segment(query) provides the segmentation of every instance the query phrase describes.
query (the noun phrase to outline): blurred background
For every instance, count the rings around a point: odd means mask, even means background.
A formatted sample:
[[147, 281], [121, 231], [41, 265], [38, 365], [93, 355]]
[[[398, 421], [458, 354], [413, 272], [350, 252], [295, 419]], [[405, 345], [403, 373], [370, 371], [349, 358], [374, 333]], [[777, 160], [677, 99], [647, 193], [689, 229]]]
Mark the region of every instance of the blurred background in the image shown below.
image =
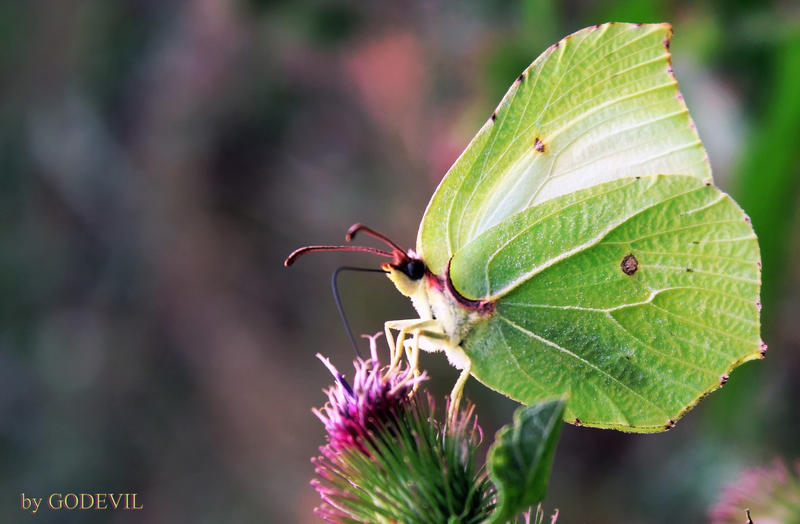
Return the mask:
[[[664, 434], [642, 436], [567, 426], [557, 453], [547, 508], [561, 508], [560, 522], [703, 522], [721, 489], [743, 469], [779, 457], [800, 458], [800, 116], [800, 10], [794, 1], [466, 1], [451, 3], [430, 0], [373, 2], [337, 0], [29, 1], [2, 0], [0, 12], [0, 522], [315, 522], [311, 458], [324, 441], [323, 427], [309, 409], [322, 404], [331, 377], [313, 355], [320, 351], [349, 373], [352, 354], [329, 291], [329, 274], [340, 264], [375, 265], [379, 260], [360, 254], [320, 254], [285, 270], [282, 259], [300, 244], [341, 242], [348, 225], [361, 220], [411, 248], [425, 204], [449, 165], [489, 115], [513, 79], [548, 45], [579, 28], [606, 21], [672, 22], [674, 68], [722, 189], [729, 190], [750, 215], [760, 238], [764, 270], [763, 323], [769, 358], [738, 368], [726, 385]], [[375, 333], [384, 320], [412, 316], [412, 306], [379, 274], [345, 274], [341, 278], [342, 297], [356, 333]], [[139, 492], [144, 512], [21, 512], [19, 493]], [[471, 381], [467, 388], [488, 438], [511, 417], [515, 404]], [[440, 356], [425, 356], [422, 363], [436, 378], [429, 386], [442, 400], [457, 375]]]

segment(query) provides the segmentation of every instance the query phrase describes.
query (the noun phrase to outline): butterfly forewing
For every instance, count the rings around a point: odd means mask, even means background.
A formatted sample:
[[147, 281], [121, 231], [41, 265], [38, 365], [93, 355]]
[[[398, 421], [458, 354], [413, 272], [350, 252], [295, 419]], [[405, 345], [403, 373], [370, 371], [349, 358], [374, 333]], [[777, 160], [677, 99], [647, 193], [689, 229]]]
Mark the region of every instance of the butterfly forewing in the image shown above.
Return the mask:
[[683, 174], [708, 182], [711, 178], [707, 157], [691, 121], [671, 70], [668, 46], [672, 28], [667, 24], [642, 25], [613, 23], [581, 30], [548, 49], [516, 80], [491, 117], [448, 172], [435, 193], [422, 220], [417, 247], [431, 271], [442, 275], [451, 256], [467, 243], [507, 217], [552, 198], [618, 178], [656, 174]]

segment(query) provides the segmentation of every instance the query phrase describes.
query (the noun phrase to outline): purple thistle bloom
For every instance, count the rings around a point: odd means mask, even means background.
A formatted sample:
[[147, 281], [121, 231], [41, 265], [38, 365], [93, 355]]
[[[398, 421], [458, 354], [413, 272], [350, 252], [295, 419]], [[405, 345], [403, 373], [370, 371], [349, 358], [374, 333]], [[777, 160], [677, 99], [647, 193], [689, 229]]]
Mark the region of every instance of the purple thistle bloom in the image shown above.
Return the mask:
[[[773, 524], [795, 522], [800, 522], [800, 461], [794, 465], [794, 471], [790, 470], [782, 460], [776, 459], [770, 464], [746, 470], [740, 474], [736, 480], [725, 488], [710, 513], [711, 524], [728, 524], [748, 522], [752, 514], [752, 522], [759, 524]], [[749, 515], [745, 516], [746, 509]]]
[[327, 443], [320, 447], [321, 456], [314, 459], [316, 477], [311, 483], [324, 501], [314, 512], [329, 522], [447, 522], [452, 516], [465, 523], [482, 522], [494, 508], [494, 490], [483, 468], [475, 467], [475, 453], [483, 437], [474, 415], [474, 406], [469, 406], [446, 424], [440, 423], [434, 418], [435, 407], [431, 395], [417, 393], [417, 386], [428, 377], [405, 365], [381, 366], [377, 356], [376, 337], [370, 337], [371, 359], [356, 359], [352, 387], [326, 358], [317, 355], [335, 377], [336, 383], [325, 391], [329, 399], [324, 408], [312, 410], [327, 429]]
[[410, 401], [410, 397], [418, 384], [428, 377], [424, 374], [415, 374], [410, 367], [381, 367], [377, 355], [376, 340], [380, 334], [370, 337], [371, 358], [367, 360], [359, 359], [354, 360], [355, 374], [352, 388], [328, 359], [319, 354], [316, 355], [330, 371], [336, 379], [336, 384], [327, 389], [328, 402], [321, 410], [316, 408], [311, 411], [322, 421], [328, 434], [328, 444], [320, 449], [324, 455], [335, 454], [347, 449], [357, 449], [369, 455], [365, 444], [371, 433], [380, 430], [382, 426], [396, 417]]

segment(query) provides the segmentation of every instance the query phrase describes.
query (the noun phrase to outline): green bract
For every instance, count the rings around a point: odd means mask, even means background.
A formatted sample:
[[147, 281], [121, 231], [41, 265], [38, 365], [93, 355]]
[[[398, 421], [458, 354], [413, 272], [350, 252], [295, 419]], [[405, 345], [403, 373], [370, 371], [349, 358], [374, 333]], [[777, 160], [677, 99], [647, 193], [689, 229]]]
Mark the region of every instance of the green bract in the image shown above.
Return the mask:
[[[489, 522], [498, 523], [508, 522], [517, 514], [540, 503], [545, 496], [556, 446], [560, 434], [564, 405], [563, 400], [554, 400], [520, 408], [515, 412], [513, 424], [503, 428], [498, 432], [496, 440], [489, 452], [488, 463], [490, 475], [497, 489], [497, 507]], [[543, 517], [539, 510], [536, 516]]]

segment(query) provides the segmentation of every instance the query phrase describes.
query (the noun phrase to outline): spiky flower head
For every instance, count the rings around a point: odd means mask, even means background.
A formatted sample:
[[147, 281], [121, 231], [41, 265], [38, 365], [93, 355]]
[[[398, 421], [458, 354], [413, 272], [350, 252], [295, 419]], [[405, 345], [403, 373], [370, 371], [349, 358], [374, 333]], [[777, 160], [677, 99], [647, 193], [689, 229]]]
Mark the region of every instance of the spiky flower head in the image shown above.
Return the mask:
[[[800, 524], [800, 461], [796, 462], [792, 471], [782, 460], [776, 459], [770, 464], [746, 470], [740, 474], [738, 478], [724, 489], [718, 501], [711, 510], [710, 519], [713, 524], [737, 524], [750, 521], [759, 524]], [[745, 510], [749, 510], [746, 517]]]
[[371, 358], [367, 360], [358, 359], [354, 361], [355, 373], [352, 387], [327, 358], [319, 354], [317, 356], [334, 376], [336, 383], [326, 390], [329, 402], [321, 409], [311, 410], [324, 423], [328, 438], [327, 451], [335, 453], [350, 449], [356, 449], [368, 454], [367, 445], [371, 433], [395, 418], [398, 413], [404, 411], [419, 383], [427, 378], [425, 374], [415, 374], [410, 368], [397, 366], [382, 368], [377, 357], [376, 336], [370, 338]]
[[313, 460], [317, 477], [312, 482], [324, 502], [314, 511], [330, 522], [447, 522], [452, 518], [462, 523], [480, 522], [490, 514], [494, 504], [494, 490], [483, 468], [476, 467], [475, 454], [483, 439], [472, 406], [468, 406], [449, 421], [442, 423], [435, 419], [435, 405], [430, 395], [417, 389], [426, 376], [398, 363], [382, 367], [377, 357], [376, 337], [371, 337], [371, 359], [356, 359], [352, 387], [327, 359], [320, 357], [335, 377], [336, 383], [327, 390], [328, 404], [314, 412], [326, 427], [327, 443], [320, 448], [321, 455]]

